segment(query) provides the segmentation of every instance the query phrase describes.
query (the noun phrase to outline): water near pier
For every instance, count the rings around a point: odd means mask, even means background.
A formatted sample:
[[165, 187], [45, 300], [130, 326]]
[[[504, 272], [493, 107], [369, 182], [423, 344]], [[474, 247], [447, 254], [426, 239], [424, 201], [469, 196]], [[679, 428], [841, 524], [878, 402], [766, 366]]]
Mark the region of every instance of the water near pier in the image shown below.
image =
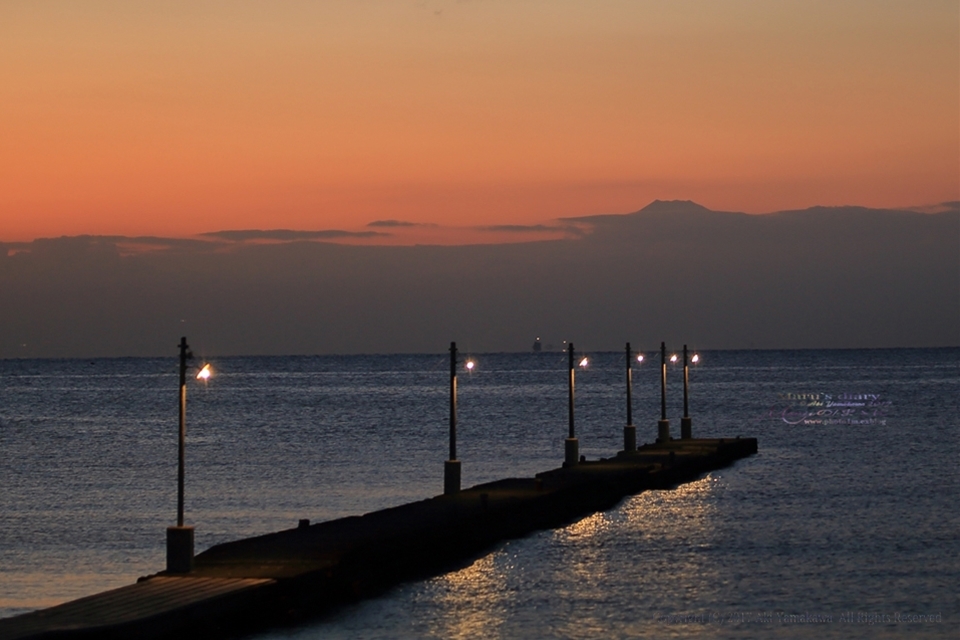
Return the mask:
[[[757, 436], [761, 453], [675, 491], [647, 492], [565, 528], [506, 543], [466, 568], [434, 579], [401, 586], [381, 598], [354, 605], [310, 626], [267, 633], [269, 638], [636, 637], [771, 637], [794, 638], [954, 637], [960, 627], [960, 509], [960, 349], [931, 350], [708, 352], [691, 374], [694, 435], [708, 437]], [[218, 377], [189, 387], [186, 521], [197, 526], [197, 548], [296, 525], [300, 517], [318, 521], [377, 509], [439, 494], [447, 448], [447, 355], [419, 356], [224, 358], [213, 361]], [[164, 566], [164, 533], [176, 514], [176, 359], [0, 361], [0, 616], [11, 615], [127, 584]], [[477, 355], [478, 369], [460, 379], [460, 440], [465, 486], [509, 476], [527, 476], [560, 464], [567, 427], [565, 355], [558, 353]], [[577, 428], [587, 458], [610, 455], [621, 446], [623, 419], [623, 354], [598, 352], [577, 379]], [[658, 367], [648, 362], [634, 370], [634, 418], [640, 442], [653, 440], [659, 409]], [[678, 436], [681, 401], [679, 370], [670, 370], [669, 413]]]

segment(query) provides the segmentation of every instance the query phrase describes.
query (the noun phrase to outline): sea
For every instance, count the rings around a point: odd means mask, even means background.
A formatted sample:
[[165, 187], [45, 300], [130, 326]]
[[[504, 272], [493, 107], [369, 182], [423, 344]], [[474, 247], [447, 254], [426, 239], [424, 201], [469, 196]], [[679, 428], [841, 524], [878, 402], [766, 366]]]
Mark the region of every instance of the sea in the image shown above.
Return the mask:
[[[757, 437], [759, 453], [671, 490], [647, 491], [567, 526], [508, 541], [440, 576], [399, 585], [377, 598], [345, 606], [317, 620], [252, 636], [259, 639], [396, 638], [957, 638], [960, 626], [960, 348], [933, 349], [704, 351], [689, 371], [689, 408], [695, 437]], [[222, 542], [295, 527], [301, 518], [319, 522], [425, 499], [441, 493], [449, 427], [449, 353], [438, 354], [212, 358], [192, 361], [190, 371], [209, 361], [215, 375], [188, 383], [185, 500], [186, 523], [195, 526], [198, 552]], [[16, 615], [124, 585], [165, 568], [165, 529], [177, 521], [178, 359], [170, 358], [0, 360], [0, 617]], [[561, 465], [568, 426], [568, 372], [565, 352], [472, 354], [464, 349], [458, 368], [458, 452], [465, 486], [510, 477], [526, 477]], [[587, 365], [576, 370], [575, 424], [582, 454], [591, 459], [613, 456], [621, 447], [626, 415], [626, 352], [586, 352]], [[653, 442], [660, 413], [660, 365], [658, 344], [639, 362], [632, 356], [632, 411], [640, 442]], [[683, 412], [682, 367], [670, 364], [667, 377], [667, 412], [676, 438]]]

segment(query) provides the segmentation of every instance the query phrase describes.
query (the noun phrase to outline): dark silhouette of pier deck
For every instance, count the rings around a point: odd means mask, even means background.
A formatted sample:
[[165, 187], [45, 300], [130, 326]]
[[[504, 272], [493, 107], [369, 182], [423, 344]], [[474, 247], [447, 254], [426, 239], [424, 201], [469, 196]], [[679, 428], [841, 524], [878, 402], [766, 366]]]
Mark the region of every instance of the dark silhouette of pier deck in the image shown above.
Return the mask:
[[584, 462], [542, 473], [533, 478], [514, 478], [480, 485], [455, 493], [366, 514], [296, 528], [215, 546], [196, 556], [193, 570], [184, 574], [161, 573], [141, 579], [136, 584], [0, 621], [0, 638], [7, 640], [30, 638], [141, 638], [227, 637], [274, 625], [297, 622], [314, 617], [338, 605], [376, 595], [401, 582], [428, 577], [465, 564], [503, 540], [566, 524], [589, 514], [614, 507], [625, 496], [649, 489], [672, 487], [757, 452], [756, 438], [732, 439], [683, 439], [643, 446], [608, 459]]

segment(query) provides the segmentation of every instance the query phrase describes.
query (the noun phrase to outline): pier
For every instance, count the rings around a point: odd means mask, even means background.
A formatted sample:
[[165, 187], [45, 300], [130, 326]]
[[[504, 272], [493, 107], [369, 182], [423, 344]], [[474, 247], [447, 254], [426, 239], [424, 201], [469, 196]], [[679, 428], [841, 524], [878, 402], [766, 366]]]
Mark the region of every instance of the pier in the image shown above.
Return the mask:
[[596, 461], [583, 460], [527, 478], [510, 478], [363, 515], [314, 524], [302, 519], [296, 528], [214, 546], [195, 557], [191, 570], [177, 573], [163, 572], [141, 578], [137, 583], [42, 610], [0, 620], [0, 639], [15, 640], [30, 638], [224, 638], [312, 619], [337, 606], [378, 595], [401, 582], [426, 578], [463, 566], [505, 540], [521, 537], [535, 531], [559, 527], [596, 512], [613, 508], [626, 496], [650, 489], [669, 489], [757, 452], [756, 438], [702, 439], [664, 439]]

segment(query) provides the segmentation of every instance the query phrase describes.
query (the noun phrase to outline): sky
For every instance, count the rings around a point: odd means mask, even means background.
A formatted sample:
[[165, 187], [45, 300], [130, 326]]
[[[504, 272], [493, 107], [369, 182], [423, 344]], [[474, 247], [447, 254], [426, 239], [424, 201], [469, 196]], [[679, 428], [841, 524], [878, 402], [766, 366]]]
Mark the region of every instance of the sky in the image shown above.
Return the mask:
[[[438, 1], [239, 0], [177, 2], [6, 0], [0, 3], [0, 243], [82, 234], [181, 237], [228, 230], [278, 229], [364, 233], [401, 221], [408, 242], [475, 242], [480, 228], [492, 242], [509, 236], [508, 225], [536, 225], [560, 218], [635, 211], [654, 200], [693, 200], [712, 209], [761, 213], [823, 205], [899, 208], [960, 200], [960, 5], [954, 0], [804, 0]], [[391, 236], [368, 234], [345, 238], [387, 244]]]

